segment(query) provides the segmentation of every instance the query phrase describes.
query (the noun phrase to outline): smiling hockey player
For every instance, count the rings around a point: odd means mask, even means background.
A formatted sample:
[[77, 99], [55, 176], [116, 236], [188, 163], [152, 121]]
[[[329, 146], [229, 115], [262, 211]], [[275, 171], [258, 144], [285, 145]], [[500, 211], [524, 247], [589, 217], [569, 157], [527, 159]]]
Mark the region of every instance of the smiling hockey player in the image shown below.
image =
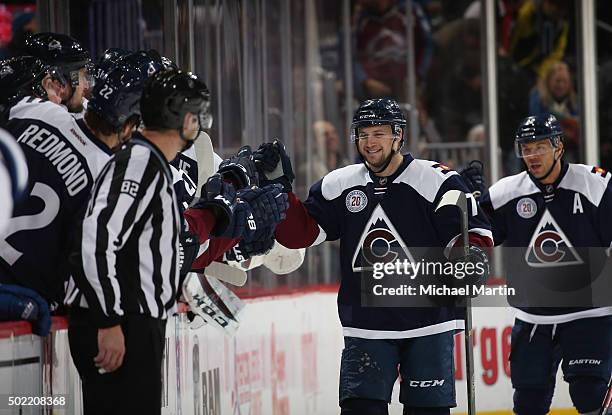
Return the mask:
[[[384, 239], [389, 248], [431, 247], [452, 248], [457, 241], [460, 227], [455, 209], [443, 208], [436, 213], [435, 209], [443, 194], [452, 189], [468, 192], [466, 185], [457, 173], [436, 162], [416, 159], [399, 153], [405, 139], [406, 121], [397, 103], [389, 98], [365, 101], [354, 114], [351, 135], [363, 162], [333, 171], [312, 186], [307, 201], [301, 202], [291, 191], [291, 175], [290, 161], [281, 147], [265, 144], [255, 153], [255, 160], [265, 164], [273, 180], [283, 183], [289, 194], [290, 205], [286, 219], [276, 230], [276, 239], [287, 248], [309, 247], [325, 241], [340, 240], [342, 276], [338, 299], [338, 310], [344, 333], [345, 345], [341, 360], [340, 381], [340, 405], [342, 414], [387, 414], [393, 386], [399, 372], [402, 379], [400, 397], [406, 414], [449, 414], [449, 408], [456, 406], [453, 372], [453, 333], [464, 326], [458, 307], [448, 306], [421, 308], [397, 307], [364, 307], [361, 303], [361, 270], [367, 266], [367, 252]], [[475, 202], [471, 208], [469, 224], [470, 255], [457, 261], [485, 261], [484, 253], [476, 246], [490, 246], [492, 242], [488, 223], [483, 215], [474, 210]], [[421, 388], [419, 380], [436, 379], [434, 387]], [[486, 271], [476, 277], [481, 284], [486, 277]]]
[[[551, 289], [548, 301], [556, 293], [571, 291], [581, 287], [589, 287], [592, 269], [596, 269], [597, 261], [605, 260], [605, 250], [612, 243], [612, 189], [610, 185], [610, 174], [597, 167], [567, 163], [562, 160], [564, 151], [563, 134], [560, 124], [552, 114], [526, 117], [520, 124], [515, 139], [516, 153], [525, 163], [527, 171], [501, 179], [484, 194], [481, 200], [482, 207], [491, 217], [495, 242], [512, 248], [504, 252], [504, 260], [509, 259], [513, 265], [504, 268], [509, 282], [517, 282], [529, 296], [541, 284], [547, 284]], [[581, 413], [596, 413], [602, 402], [612, 367], [612, 307], [595, 307], [575, 302], [566, 306], [558, 299], [558, 304], [544, 303], [544, 298], [533, 299], [528, 302], [510, 303], [516, 306], [516, 319], [512, 334], [510, 363], [512, 384], [514, 388], [514, 412], [520, 415], [543, 415], [549, 411], [555, 385], [555, 376], [560, 363], [575, 407]], [[513, 252], [518, 252], [519, 258], [514, 258]]]

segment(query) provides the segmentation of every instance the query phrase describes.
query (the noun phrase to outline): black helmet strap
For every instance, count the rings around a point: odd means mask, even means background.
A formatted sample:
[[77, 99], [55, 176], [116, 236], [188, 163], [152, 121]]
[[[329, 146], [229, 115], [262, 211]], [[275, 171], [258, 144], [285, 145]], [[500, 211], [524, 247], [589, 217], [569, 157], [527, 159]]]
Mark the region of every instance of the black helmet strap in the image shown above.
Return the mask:
[[[179, 136], [184, 143], [185, 143], [183, 149], [180, 151], [185, 151], [193, 146], [195, 142], [199, 137], [201, 133], [202, 129], [200, 125], [198, 132], [196, 136], [193, 140], [189, 140], [185, 137], [183, 129], [184, 118], [184, 114], [183, 116], [183, 122], [179, 128], [178, 127]], [[190, 113], [191, 112], [186, 112], [185, 115]], [[199, 116], [198, 118], [198, 124], [199, 122]]]

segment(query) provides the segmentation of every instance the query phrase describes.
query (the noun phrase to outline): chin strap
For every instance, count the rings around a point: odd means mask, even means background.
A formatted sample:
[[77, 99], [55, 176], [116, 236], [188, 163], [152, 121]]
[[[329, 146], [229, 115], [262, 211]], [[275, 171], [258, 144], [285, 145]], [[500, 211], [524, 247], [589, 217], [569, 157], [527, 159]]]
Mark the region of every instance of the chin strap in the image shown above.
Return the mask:
[[178, 129], [180, 139], [185, 143], [181, 152], [185, 151], [193, 146], [195, 142], [199, 137], [202, 130], [198, 130], [198, 134], [196, 136], [193, 140], [189, 140], [184, 136], [183, 132], [183, 128], [182, 127]]
[[[368, 171], [375, 175], [380, 173], [384, 171], [388, 167], [396, 153], [400, 151], [403, 145], [403, 139], [401, 139], [399, 148], [396, 150], [392, 150], [390, 154], [387, 158], [384, 164], [381, 168], [376, 171], [371, 168], [370, 167], [365, 159], [359, 150], [358, 146], [358, 142], [356, 142], [357, 152], [361, 161], [365, 166]], [[397, 137], [393, 139], [393, 145], [397, 139]]]

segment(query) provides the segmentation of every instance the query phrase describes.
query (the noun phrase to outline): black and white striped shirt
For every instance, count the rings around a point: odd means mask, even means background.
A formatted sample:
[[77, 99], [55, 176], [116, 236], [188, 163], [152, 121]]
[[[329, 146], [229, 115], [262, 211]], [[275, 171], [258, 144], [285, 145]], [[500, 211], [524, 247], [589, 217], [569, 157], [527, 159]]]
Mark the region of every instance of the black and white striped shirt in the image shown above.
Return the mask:
[[78, 288], [82, 293], [98, 327], [108, 327], [118, 324], [123, 314], [142, 314], [164, 319], [175, 306], [179, 279], [179, 233], [180, 227], [178, 207], [169, 166], [161, 151], [139, 134], [135, 134], [134, 138], [116, 154], [104, 168], [94, 185], [80, 234], [81, 239], [75, 257], [73, 274]]

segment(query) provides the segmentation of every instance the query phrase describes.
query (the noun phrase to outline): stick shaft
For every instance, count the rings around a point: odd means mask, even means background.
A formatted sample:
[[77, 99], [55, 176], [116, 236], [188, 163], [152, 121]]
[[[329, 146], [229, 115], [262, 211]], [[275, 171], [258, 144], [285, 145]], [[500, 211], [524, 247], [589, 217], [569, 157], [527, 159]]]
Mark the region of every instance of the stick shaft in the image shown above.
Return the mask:
[[[474, 367], [474, 356], [472, 336], [472, 319], [471, 300], [468, 296], [466, 300], [465, 337], [466, 365], [467, 394], [468, 404], [468, 415], [476, 415], [475, 402], [475, 390]], [[467, 201], [464, 195], [459, 205], [461, 213], [461, 219], [463, 246], [464, 257], [469, 254], [469, 221], [467, 205]]]

